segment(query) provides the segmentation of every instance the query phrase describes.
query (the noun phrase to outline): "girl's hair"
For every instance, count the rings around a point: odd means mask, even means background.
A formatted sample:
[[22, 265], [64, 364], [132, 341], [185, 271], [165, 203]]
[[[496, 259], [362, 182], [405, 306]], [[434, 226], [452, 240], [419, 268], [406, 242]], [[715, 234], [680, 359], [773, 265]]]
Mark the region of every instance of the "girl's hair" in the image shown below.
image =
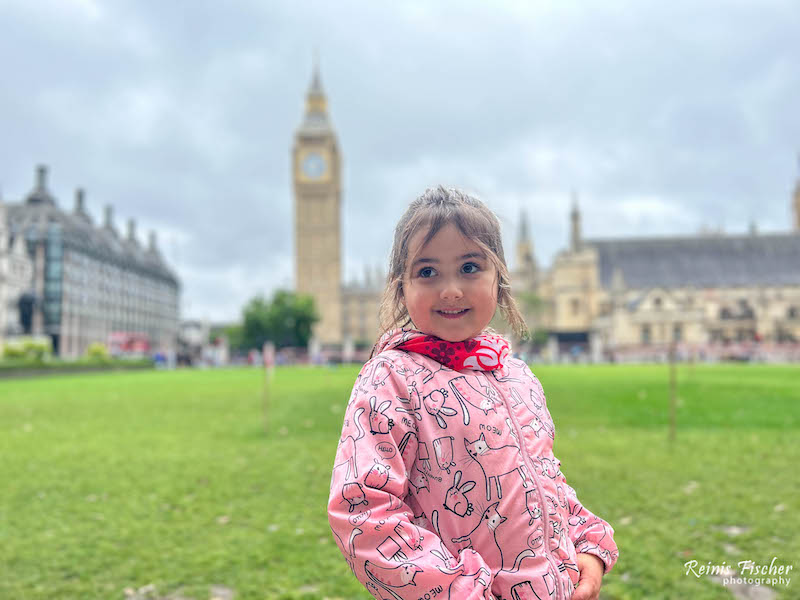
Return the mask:
[[379, 315], [382, 334], [396, 327], [405, 327], [411, 324], [410, 316], [403, 302], [403, 280], [408, 264], [412, 263], [414, 257], [409, 257], [409, 243], [414, 234], [427, 228], [427, 234], [418, 248], [424, 247], [445, 225], [452, 224], [469, 240], [477, 244], [495, 267], [498, 277], [498, 306], [515, 334], [522, 338], [527, 336], [527, 326], [510, 292], [510, 278], [504, 255], [499, 221], [493, 212], [479, 200], [459, 190], [441, 186], [428, 190], [412, 202], [396, 226], [390, 260], [386, 287], [380, 304]]

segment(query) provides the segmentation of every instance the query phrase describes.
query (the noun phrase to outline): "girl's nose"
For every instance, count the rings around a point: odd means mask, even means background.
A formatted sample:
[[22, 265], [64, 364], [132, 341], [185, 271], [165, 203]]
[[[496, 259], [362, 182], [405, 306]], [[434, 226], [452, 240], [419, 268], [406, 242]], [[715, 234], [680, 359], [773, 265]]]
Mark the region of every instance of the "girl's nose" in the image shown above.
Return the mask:
[[463, 297], [463, 293], [461, 289], [456, 282], [446, 282], [441, 292], [440, 296], [442, 300], [446, 300], [450, 301], [459, 299]]

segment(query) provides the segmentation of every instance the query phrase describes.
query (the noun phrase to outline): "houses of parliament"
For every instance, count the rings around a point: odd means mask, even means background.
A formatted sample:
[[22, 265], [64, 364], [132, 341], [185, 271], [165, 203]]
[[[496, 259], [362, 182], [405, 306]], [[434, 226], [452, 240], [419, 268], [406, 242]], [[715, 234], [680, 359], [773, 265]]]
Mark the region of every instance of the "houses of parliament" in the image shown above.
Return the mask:
[[[671, 345], [711, 353], [732, 345], [755, 344], [772, 348], [793, 348], [791, 359], [800, 359], [797, 349], [800, 344], [800, 180], [790, 201], [794, 221], [783, 233], [759, 233], [754, 226], [744, 234], [707, 233], [672, 237], [583, 239], [581, 214], [575, 200], [570, 216], [570, 239], [548, 269], [538, 264], [525, 212], [519, 218], [512, 271], [512, 286], [516, 298], [534, 298], [534, 302], [519, 302], [530, 328], [536, 332], [551, 360], [575, 352], [597, 359], [623, 357], [629, 352], [640, 358]], [[307, 93], [303, 120], [295, 134], [292, 157], [294, 199], [296, 290], [314, 297], [320, 319], [313, 334], [319, 347], [334, 353], [354, 344], [371, 345], [379, 334], [378, 309], [384, 282], [375, 279], [344, 285], [342, 279], [342, 211], [341, 152], [316, 67]]]

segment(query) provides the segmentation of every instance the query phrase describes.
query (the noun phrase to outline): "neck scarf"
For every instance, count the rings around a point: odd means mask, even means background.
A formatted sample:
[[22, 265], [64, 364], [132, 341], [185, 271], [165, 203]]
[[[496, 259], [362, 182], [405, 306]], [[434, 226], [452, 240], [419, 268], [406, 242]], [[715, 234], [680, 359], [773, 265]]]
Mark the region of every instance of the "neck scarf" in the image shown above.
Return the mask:
[[473, 338], [458, 342], [450, 342], [431, 335], [425, 335], [409, 339], [396, 346], [399, 349], [417, 353], [427, 356], [456, 371], [467, 369], [489, 371], [502, 368], [510, 352], [510, 347], [507, 341], [500, 335], [482, 334]]

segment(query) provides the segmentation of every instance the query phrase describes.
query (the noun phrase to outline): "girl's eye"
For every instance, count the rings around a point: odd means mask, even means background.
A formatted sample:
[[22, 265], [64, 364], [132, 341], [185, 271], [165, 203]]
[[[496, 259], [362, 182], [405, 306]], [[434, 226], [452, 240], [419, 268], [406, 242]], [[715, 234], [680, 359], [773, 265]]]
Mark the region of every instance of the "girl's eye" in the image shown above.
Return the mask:
[[465, 263], [462, 267], [462, 271], [466, 274], [473, 274], [479, 272], [480, 268], [477, 264], [473, 262], [468, 262], [470, 263]]
[[418, 276], [422, 278], [427, 278], [431, 277], [435, 274], [435, 270], [431, 267], [424, 267], [418, 272]]

